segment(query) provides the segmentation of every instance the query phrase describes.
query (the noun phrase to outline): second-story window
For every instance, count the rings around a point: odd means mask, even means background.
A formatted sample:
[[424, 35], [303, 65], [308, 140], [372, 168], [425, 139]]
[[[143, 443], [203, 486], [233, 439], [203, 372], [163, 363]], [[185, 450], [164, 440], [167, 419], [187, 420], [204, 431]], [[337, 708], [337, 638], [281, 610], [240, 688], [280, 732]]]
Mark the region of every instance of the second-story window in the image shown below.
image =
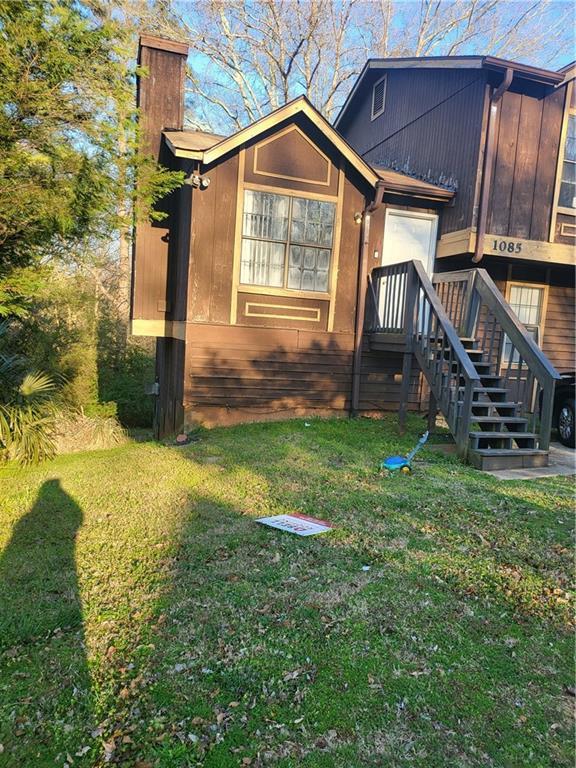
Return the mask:
[[260, 191], [245, 190], [244, 202], [240, 278], [240, 284], [273, 287], [304, 291], [328, 292], [329, 277], [334, 231], [335, 203]]
[[576, 114], [570, 114], [568, 118], [568, 122], [562, 167], [562, 173], [558, 205], [563, 208], [576, 209]]

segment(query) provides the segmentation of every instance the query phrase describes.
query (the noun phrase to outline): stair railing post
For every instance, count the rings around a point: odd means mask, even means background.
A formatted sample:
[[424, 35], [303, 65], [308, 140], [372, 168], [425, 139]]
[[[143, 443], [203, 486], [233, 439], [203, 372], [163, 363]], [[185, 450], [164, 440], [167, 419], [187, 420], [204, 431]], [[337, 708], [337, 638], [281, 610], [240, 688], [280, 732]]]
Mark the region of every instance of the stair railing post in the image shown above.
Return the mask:
[[456, 441], [457, 449], [458, 453], [463, 459], [467, 458], [469, 443], [469, 435], [472, 416], [472, 407], [474, 392], [474, 386], [476, 382], [472, 379], [466, 378], [463, 399], [462, 408], [457, 422]]
[[418, 279], [416, 271], [411, 261], [408, 266], [406, 277], [407, 283], [403, 322], [403, 330], [405, 338], [405, 348], [403, 356], [402, 371], [402, 378], [400, 395], [399, 414], [399, 427], [401, 435], [404, 432], [406, 420], [408, 399], [410, 388], [410, 376], [412, 368], [412, 361], [414, 338], [414, 315], [418, 292]]
[[542, 404], [540, 417], [539, 442], [539, 448], [542, 450], [548, 450], [549, 448], [552, 423], [555, 382], [552, 378], [542, 389]]
[[480, 297], [476, 289], [477, 271], [472, 269], [468, 276], [466, 310], [463, 314], [464, 320], [463, 326], [461, 330], [464, 336], [468, 338], [474, 338], [478, 320], [480, 305]]

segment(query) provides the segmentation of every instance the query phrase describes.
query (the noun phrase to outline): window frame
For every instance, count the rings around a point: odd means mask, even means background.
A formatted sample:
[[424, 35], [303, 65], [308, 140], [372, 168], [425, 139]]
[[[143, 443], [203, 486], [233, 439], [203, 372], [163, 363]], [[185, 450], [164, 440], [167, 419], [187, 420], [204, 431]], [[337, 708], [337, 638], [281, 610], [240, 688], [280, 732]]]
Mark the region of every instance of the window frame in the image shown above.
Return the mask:
[[555, 179], [552, 213], [550, 222], [549, 239], [551, 243], [557, 242], [556, 235], [557, 214], [573, 216], [576, 216], [576, 210], [572, 208], [568, 208], [559, 205], [559, 201], [566, 141], [568, 128], [568, 124], [570, 115], [576, 115], [576, 104], [572, 104], [574, 92], [574, 82], [567, 82], [566, 89], [558, 151]]
[[[387, 87], [387, 74], [385, 74], [375, 82], [372, 87], [371, 100], [371, 121], [373, 121], [383, 114], [385, 110], [386, 105]], [[384, 82], [384, 90], [383, 97], [382, 106], [380, 110], [376, 112], [374, 111], [374, 107], [376, 88], [381, 82]]]
[[566, 150], [566, 144], [568, 137], [568, 127], [571, 117], [576, 122], [576, 108], [569, 108], [566, 118], [566, 128], [563, 132], [562, 139], [561, 155], [558, 174], [558, 187], [556, 199], [557, 203], [557, 212], [573, 216], [576, 216], [576, 206], [572, 207], [562, 206], [559, 201], [563, 181], [563, 171], [565, 163], [570, 163], [576, 167], [576, 160], [568, 160], [565, 158]]
[[[241, 211], [239, 219], [240, 225], [239, 237], [238, 272], [237, 291], [270, 295], [315, 298], [330, 300], [332, 292], [332, 276], [339, 250], [339, 239], [340, 235], [338, 223], [339, 207], [339, 199], [335, 197], [310, 193], [308, 191], [263, 186], [255, 184], [244, 184], [238, 204]], [[255, 237], [244, 233], [245, 192], [272, 194], [289, 198], [289, 212], [287, 224], [287, 235], [286, 240], [281, 240]], [[292, 242], [290, 234], [294, 198], [329, 203], [333, 206], [334, 214], [331, 246], [324, 246], [317, 244]], [[244, 240], [269, 243], [276, 243], [284, 246], [283, 286], [274, 286], [241, 282], [242, 256], [242, 244]], [[327, 273], [327, 291], [309, 290], [298, 288], [289, 288], [288, 283], [290, 252], [291, 245], [314, 248], [318, 250], [326, 250], [330, 251], [329, 266]]]
[[[541, 290], [540, 316], [538, 324], [530, 324], [522, 323], [528, 330], [535, 329], [535, 342], [541, 349], [544, 341], [544, 335], [548, 301], [549, 287], [549, 283], [541, 283], [525, 282], [515, 279], [506, 281], [505, 298], [515, 315], [517, 316], [516, 310], [510, 305], [512, 288], [524, 288]], [[500, 360], [500, 370], [508, 366], [509, 361], [505, 354], [506, 344], [506, 334], [504, 333], [501, 343]]]

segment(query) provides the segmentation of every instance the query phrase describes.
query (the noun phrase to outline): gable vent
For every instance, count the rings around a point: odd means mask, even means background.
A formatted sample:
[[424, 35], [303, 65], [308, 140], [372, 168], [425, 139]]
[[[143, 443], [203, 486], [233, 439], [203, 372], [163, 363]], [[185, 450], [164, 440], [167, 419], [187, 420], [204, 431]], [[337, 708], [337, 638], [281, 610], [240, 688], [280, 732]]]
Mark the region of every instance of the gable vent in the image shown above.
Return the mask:
[[371, 119], [373, 120], [384, 112], [385, 105], [386, 85], [386, 75], [385, 75], [374, 84], [372, 94], [372, 110]]

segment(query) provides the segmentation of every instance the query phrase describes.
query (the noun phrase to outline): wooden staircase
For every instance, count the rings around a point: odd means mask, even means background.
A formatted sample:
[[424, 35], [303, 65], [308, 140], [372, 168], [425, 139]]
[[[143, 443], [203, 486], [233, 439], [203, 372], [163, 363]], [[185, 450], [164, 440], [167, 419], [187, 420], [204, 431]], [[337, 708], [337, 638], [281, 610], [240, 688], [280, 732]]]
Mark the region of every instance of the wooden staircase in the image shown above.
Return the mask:
[[[471, 428], [469, 432], [468, 460], [472, 465], [485, 470], [546, 466], [548, 462], [548, 451], [538, 448], [539, 434], [530, 431], [530, 419], [526, 416], [519, 416], [520, 404], [513, 399], [509, 388], [504, 385], [504, 377], [499, 373], [494, 373], [494, 366], [483, 349], [479, 349], [475, 339], [459, 337], [478, 375], [479, 385], [474, 387], [471, 408]], [[459, 388], [457, 408], [461, 409], [464, 403], [464, 386]]]
[[[559, 375], [515, 316], [484, 269], [436, 275], [432, 283], [419, 262], [413, 261], [374, 270], [369, 280], [370, 310], [368, 325], [371, 349], [384, 351], [393, 339], [404, 338], [405, 373], [410, 370], [412, 355], [416, 358], [430, 389], [430, 408], [442, 412], [454, 436], [459, 454], [473, 466], [486, 470], [547, 466], [555, 380]], [[401, 421], [405, 415], [409, 378], [407, 374], [403, 379], [400, 413]]]

